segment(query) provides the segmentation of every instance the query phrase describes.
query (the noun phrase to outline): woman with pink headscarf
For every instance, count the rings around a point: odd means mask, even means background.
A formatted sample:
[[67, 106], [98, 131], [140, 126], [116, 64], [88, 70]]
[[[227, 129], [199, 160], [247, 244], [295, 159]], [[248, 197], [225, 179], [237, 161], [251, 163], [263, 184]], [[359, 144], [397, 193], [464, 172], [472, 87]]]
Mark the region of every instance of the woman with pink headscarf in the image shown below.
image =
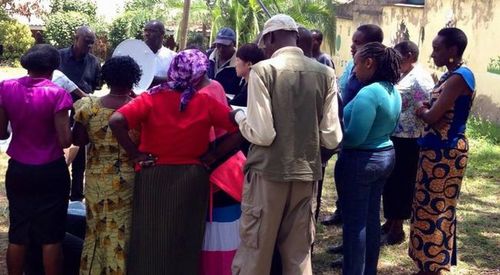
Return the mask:
[[[198, 274], [200, 253], [202, 245], [209, 194], [209, 174], [200, 159], [208, 149], [210, 132], [213, 127], [225, 129], [229, 133], [237, 132], [238, 128], [230, 119], [230, 108], [219, 102], [210, 95], [201, 91], [209, 87], [210, 81], [206, 76], [208, 65], [207, 57], [199, 50], [186, 50], [179, 53], [172, 62], [168, 74], [168, 82], [149, 90], [118, 110], [110, 119], [110, 126], [117, 139], [134, 161], [138, 169], [135, 185], [129, 260], [128, 267], [128, 274]], [[140, 143], [137, 147], [128, 136], [128, 129], [141, 127]]]

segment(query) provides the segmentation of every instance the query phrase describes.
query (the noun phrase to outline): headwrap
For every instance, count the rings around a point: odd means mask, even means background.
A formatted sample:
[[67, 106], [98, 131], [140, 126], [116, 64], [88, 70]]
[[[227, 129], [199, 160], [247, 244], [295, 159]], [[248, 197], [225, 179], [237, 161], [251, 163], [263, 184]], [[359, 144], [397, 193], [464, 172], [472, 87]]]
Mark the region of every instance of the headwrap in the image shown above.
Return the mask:
[[180, 112], [184, 111], [193, 95], [196, 91], [195, 87], [203, 80], [208, 69], [209, 63], [207, 56], [197, 49], [189, 49], [180, 52], [175, 56], [171, 63], [168, 71], [167, 82], [153, 88], [148, 93], [153, 94], [166, 89], [181, 92]]

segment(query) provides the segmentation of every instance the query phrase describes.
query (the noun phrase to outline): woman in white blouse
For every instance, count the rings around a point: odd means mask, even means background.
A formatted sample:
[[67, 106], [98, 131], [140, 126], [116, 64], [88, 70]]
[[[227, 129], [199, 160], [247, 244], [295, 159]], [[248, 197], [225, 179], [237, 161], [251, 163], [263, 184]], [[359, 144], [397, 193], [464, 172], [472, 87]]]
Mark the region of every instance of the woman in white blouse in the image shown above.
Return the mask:
[[430, 93], [434, 86], [434, 82], [430, 74], [417, 63], [419, 52], [418, 46], [414, 43], [410, 41], [403, 41], [394, 47], [403, 57], [401, 65], [402, 77], [396, 88], [401, 92], [402, 102], [402, 110], [398, 124], [391, 138], [394, 145], [396, 156], [396, 164], [390, 177], [384, 186], [383, 201], [384, 216], [387, 222], [382, 226], [383, 235], [381, 239], [384, 244], [391, 245], [398, 244], [404, 241], [405, 237], [403, 229], [403, 224], [404, 220], [409, 219], [411, 214], [411, 205], [414, 192], [418, 158], [419, 156], [419, 147], [416, 140], [421, 136], [424, 128], [424, 123], [416, 117], [415, 113], [418, 102], [428, 102]]

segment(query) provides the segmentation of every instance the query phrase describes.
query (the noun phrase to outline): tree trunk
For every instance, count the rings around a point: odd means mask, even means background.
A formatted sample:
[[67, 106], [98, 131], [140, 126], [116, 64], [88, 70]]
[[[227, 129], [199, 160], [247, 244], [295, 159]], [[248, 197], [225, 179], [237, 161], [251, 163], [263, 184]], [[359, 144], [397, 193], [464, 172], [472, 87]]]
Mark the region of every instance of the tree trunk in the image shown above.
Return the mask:
[[[203, 23], [202, 26], [202, 30], [203, 42], [203, 46], [207, 48], [209, 48], [210, 44], [209, 46], [207, 42], [206, 43], [207, 33], [207, 27], [206, 23]], [[207, 39], [210, 40], [210, 39], [211, 38]]]
[[188, 28], [189, 18], [189, 14], [191, 2], [191, 0], [184, 0], [183, 14], [181, 22], [179, 28], [179, 49], [182, 50], [186, 48], [187, 38]]

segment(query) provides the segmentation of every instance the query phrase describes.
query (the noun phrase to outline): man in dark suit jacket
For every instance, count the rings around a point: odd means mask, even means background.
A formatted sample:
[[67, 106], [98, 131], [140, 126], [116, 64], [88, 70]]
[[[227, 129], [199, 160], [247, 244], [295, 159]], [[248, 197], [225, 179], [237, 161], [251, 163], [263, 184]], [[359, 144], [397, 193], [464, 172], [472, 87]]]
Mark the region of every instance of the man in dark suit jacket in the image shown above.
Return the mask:
[[[59, 69], [84, 92], [91, 95], [95, 90], [101, 90], [101, 79], [100, 74], [101, 68], [99, 59], [90, 53], [90, 51], [96, 39], [94, 32], [89, 27], [83, 26], [77, 29], [75, 33], [73, 45], [69, 47], [60, 50], [61, 62]], [[81, 201], [83, 198], [83, 185], [85, 166], [85, 148], [80, 148], [77, 155], [72, 164], [72, 179], [70, 200], [75, 201]], [[73, 102], [81, 98], [72, 94]], [[71, 115], [72, 118], [74, 112]]]

